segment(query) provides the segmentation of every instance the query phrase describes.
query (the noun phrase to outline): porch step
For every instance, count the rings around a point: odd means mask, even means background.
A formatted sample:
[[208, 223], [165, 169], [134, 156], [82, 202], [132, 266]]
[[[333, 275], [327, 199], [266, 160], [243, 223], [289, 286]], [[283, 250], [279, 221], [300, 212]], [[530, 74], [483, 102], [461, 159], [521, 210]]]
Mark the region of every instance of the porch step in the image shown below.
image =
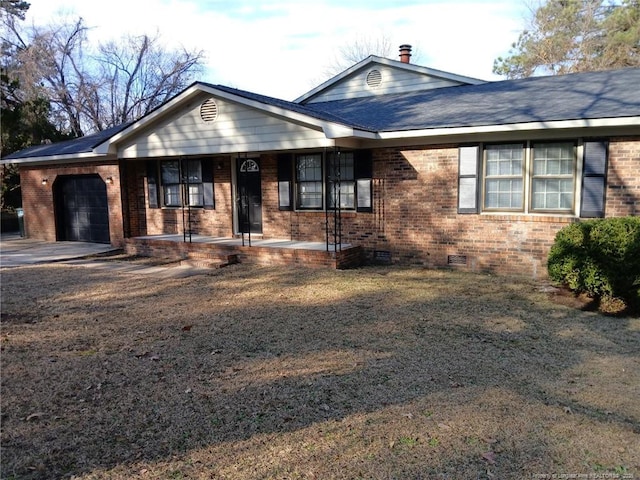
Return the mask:
[[196, 252], [191, 252], [188, 257], [180, 261], [180, 265], [201, 268], [213, 268], [211, 269], [222, 268], [234, 264], [239, 263], [237, 254], [232, 254], [228, 255], [224, 259], [221, 255], [214, 258], [210, 256], [197, 254]]
[[252, 246], [241, 246], [236, 239], [220, 239], [212, 238], [209, 243], [204, 237], [197, 237], [198, 241], [191, 243], [184, 243], [182, 235], [163, 235], [158, 237], [150, 236], [125, 239], [125, 251], [130, 254], [152, 257], [172, 257], [186, 265], [193, 265], [205, 268], [217, 268], [235, 263], [270, 265], [297, 265], [310, 267], [351, 268], [361, 265], [364, 257], [363, 248], [359, 246], [348, 246], [337, 252], [332, 252], [318, 248], [317, 242], [294, 242], [286, 240], [263, 240], [254, 242]]

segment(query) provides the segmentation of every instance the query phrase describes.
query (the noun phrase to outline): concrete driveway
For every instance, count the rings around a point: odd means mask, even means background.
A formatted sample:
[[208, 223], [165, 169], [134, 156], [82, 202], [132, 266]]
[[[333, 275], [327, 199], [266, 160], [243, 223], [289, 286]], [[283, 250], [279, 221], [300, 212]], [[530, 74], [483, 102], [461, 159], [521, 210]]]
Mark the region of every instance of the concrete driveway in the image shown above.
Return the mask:
[[156, 265], [148, 265], [125, 261], [110, 261], [99, 258], [86, 258], [94, 255], [120, 250], [110, 245], [81, 242], [48, 242], [19, 237], [19, 234], [1, 234], [0, 239], [0, 269], [5, 270], [13, 267], [60, 262], [70, 265], [104, 271], [136, 275], [151, 275], [157, 278], [181, 278], [210, 273], [212, 268], [184, 265], [178, 262]]
[[20, 237], [19, 234], [10, 233], [0, 235], [0, 267], [14, 267], [34, 264], [54, 262], [75, 259], [116, 250], [113, 246], [106, 244], [102, 244], [82, 242], [48, 242]]

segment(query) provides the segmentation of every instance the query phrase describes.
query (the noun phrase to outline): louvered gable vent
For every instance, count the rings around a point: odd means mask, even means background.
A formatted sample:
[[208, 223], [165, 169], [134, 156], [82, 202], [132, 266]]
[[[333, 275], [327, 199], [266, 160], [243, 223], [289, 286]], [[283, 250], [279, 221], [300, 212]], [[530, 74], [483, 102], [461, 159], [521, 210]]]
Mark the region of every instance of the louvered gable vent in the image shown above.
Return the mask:
[[380, 71], [380, 70], [375, 69], [370, 71], [367, 75], [366, 80], [367, 85], [371, 88], [375, 88], [379, 87], [382, 83], [382, 75]]
[[203, 102], [200, 108], [200, 116], [204, 123], [213, 123], [217, 119], [218, 113], [218, 106], [213, 98], [210, 98]]

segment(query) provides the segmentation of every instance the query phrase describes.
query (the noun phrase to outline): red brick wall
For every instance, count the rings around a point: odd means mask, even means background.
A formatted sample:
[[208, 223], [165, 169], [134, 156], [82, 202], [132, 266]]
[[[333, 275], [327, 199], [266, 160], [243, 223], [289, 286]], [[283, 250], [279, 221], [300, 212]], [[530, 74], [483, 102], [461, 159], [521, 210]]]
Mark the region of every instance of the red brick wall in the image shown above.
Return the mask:
[[[115, 246], [122, 246], [124, 240], [120, 178], [117, 162], [99, 165], [91, 164], [76, 164], [69, 166], [31, 167], [20, 167], [20, 177], [24, 212], [25, 232], [28, 237], [50, 241], [56, 241], [56, 233], [55, 212], [53, 198], [53, 187], [58, 176], [63, 175], [74, 175], [99, 174], [103, 180], [109, 177], [113, 179], [113, 183], [107, 184], [107, 196], [109, 212], [110, 243]], [[42, 179], [47, 179], [46, 185], [42, 185]]]
[[231, 190], [231, 162], [229, 157], [215, 158], [214, 186], [215, 209], [192, 208], [190, 214], [180, 208], [149, 208], [146, 163], [142, 161], [123, 161], [123, 168], [126, 173], [126, 198], [130, 207], [126, 223], [130, 237], [163, 234], [182, 234], [184, 230], [188, 230], [190, 220], [191, 232], [198, 234], [219, 237], [231, 237], [233, 232]]
[[[393, 263], [413, 264], [434, 267], [448, 266], [449, 256], [466, 257], [466, 263], [455, 268], [539, 277], [545, 277], [547, 253], [558, 230], [577, 220], [570, 217], [491, 214], [457, 214], [457, 187], [458, 151], [457, 145], [405, 149], [393, 148], [374, 150], [373, 213], [342, 212], [343, 242], [362, 246], [368, 259], [373, 259], [376, 251], [388, 252]], [[261, 155], [264, 237], [312, 241], [326, 241], [326, 216], [324, 212], [280, 211], [278, 205], [277, 176], [277, 157], [273, 155]], [[610, 141], [606, 216], [638, 215], [640, 208], [640, 138], [618, 138]], [[126, 198], [131, 212], [124, 224], [132, 236], [182, 232], [181, 210], [149, 209], [146, 193], [146, 174], [144, 161], [124, 161], [127, 190]], [[195, 210], [192, 219], [195, 232], [205, 235], [229, 237], [233, 234], [232, 215], [231, 174], [232, 162], [227, 156], [216, 162], [221, 168], [214, 171], [216, 210]], [[43, 175], [41, 171], [33, 179], [36, 184]]]
[[[424, 265], [434, 267], [447, 266], [449, 255], [466, 256], [466, 266], [455, 266], [472, 270], [542, 277], [546, 277], [546, 258], [558, 229], [578, 220], [569, 217], [547, 216], [484, 214], [461, 215], [457, 213], [457, 180], [458, 154], [457, 145], [409, 149], [382, 149], [374, 151], [374, 214], [357, 214], [357, 222], [346, 221], [347, 241], [362, 245], [370, 256], [376, 250], [389, 251], [393, 262]], [[610, 141], [606, 216], [638, 215], [640, 211], [640, 139], [621, 138]]]
[[[462, 215], [457, 213], [457, 174], [458, 152], [456, 145], [405, 149], [395, 148], [374, 150], [374, 213], [342, 212], [343, 242], [362, 246], [368, 258], [373, 259], [375, 251], [389, 252], [392, 262], [436, 267], [447, 266], [449, 256], [466, 257], [466, 264], [454, 268], [542, 277], [546, 275], [546, 256], [557, 231], [576, 219], [556, 216], [492, 215]], [[30, 237], [51, 241], [57, 240], [53, 199], [53, 187], [58, 175], [98, 174], [104, 179], [112, 177], [113, 183], [107, 185], [111, 244], [121, 246], [125, 237], [182, 232], [182, 209], [148, 209], [146, 162], [125, 160], [120, 166], [115, 162], [102, 165], [76, 164], [70, 166], [24, 167], [20, 168], [26, 234]], [[278, 205], [277, 176], [277, 157], [273, 155], [261, 155], [264, 237], [325, 242], [327, 216], [322, 212], [280, 211]], [[610, 138], [606, 216], [638, 215], [640, 211], [640, 138]], [[205, 235], [227, 237], [233, 236], [232, 163], [228, 156], [215, 159], [214, 186], [216, 210], [193, 209], [191, 217], [192, 231]], [[333, 216], [329, 215], [330, 231], [333, 226]]]
[[640, 137], [633, 139], [612, 139], [609, 148], [608, 186], [606, 194], [607, 202], [605, 212], [606, 217], [614, 217], [631, 215], [635, 216], [640, 215]]

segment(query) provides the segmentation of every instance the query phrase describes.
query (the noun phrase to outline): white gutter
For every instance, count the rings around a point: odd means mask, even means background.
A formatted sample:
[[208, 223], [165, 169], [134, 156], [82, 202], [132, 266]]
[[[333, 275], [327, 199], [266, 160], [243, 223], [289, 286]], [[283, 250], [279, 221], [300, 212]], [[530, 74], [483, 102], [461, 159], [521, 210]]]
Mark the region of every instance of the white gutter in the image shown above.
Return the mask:
[[104, 154], [97, 154], [93, 152], [85, 152], [83, 153], [79, 153], [63, 155], [57, 155], [21, 158], [13, 159], [4, 159], [0, 160], [0, 164], [7, 164], [24, 165], [45, 163], [61, 163], [91, 161], [102, 161], [106, 159], [118, 160], [115, 156], [111, 156]]
[[378, 132], [375, 136], [376, 139], [386, 140], [387, 139], [398, 139], [471, 134], [494, 133], [554, 129], [568, 129], [591, 128], [614, 127], [638, 127], [640, 133], [640, 116], [632, 117], [570, 120], [542, 122], [529, 122], [512, 124], [459, 127], [451, 127], [427, 129], [400, 131]]

